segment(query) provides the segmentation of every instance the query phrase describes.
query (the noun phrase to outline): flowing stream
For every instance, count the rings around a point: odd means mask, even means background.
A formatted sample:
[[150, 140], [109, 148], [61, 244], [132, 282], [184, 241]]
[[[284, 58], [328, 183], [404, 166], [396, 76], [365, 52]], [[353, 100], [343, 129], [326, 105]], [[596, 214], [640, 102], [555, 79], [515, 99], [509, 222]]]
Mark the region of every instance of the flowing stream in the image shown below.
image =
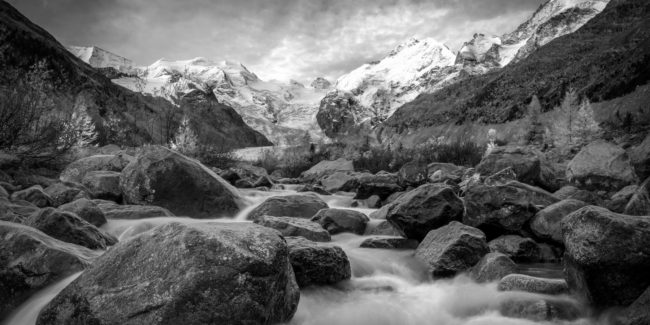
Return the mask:
[[[496, 283], [478, 284], [463, 275], [447, 280], [431, 280], [424, 267], [413, 256], [413, 250], [396, 250], [360, 248], [359, 244], [367, 237], [350, 234], [333, 235], [332, 242], [325, 244], [341, 246], [350, 259], [353, 274], [352, 279], [333, 286], [302, 289], [297, 312], [289, 325], [369, 324], [380, 325], [430, 324], [435, 325], [516, 325], [539, 324], [588, 325], [606, 325], [605, 322], [589, 319], [581, 319], [569, 322], [543, 323], [504, 317], [498, 311], [499, 303], [505, 299], [521, 299], [539, 297], [533, 294], [520, 292], [498, 292]], [[76, 273], [42, 290], [18, 308], [3, 324], [10, 325], [33, 325], [41, 309], [81, 273]], [[163, 217], [137, 220], [110, 220], [101, 228], [118, 237], [121, 241], [162, 224], [171, 222], [196, 223], [215, 221], [178, 217]], [[228, 221], [246, 223], [246, 215], [268, 197], [295, 194], [294, 187], [290, 186], [285, 190], [262, 191], [254, 190], [240, 190], [247, 203], [247, 208]], [[337, 194], [329, 196], [320, 196], [331, 207], [357, 210], [367, 214], [375, 210], [361, 207], [351, 208], [352, 195]], [[533, 265], [521, 268], [521, 272], [539, 276], [556, 276], [560, 274], [558, 266]], [[568, 296], [559, 299], [571, 300]]]

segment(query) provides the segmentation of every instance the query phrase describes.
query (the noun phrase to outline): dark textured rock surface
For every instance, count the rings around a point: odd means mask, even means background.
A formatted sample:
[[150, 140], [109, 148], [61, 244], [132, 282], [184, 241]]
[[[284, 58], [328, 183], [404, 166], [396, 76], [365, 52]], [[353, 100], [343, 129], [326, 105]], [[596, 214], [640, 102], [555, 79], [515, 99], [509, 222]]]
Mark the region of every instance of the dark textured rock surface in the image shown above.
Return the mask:
[[598, 140], [582, 148], [580, 152], [571, 160], [567, 166], [566, 173], [568, 180], [574, 183], [579, 187], [591, 190], [618, 190], [628, 185], [637, 183], [638, 179], [627, 153], [621, 148], [611, 143], [602, 140]]
[[73, 213], [55, 210], [54, 208], [46, 208], [35, 213], [25, 220], [24, 224], [35, 228], [52, 237], [62, 241], [75, 244], [93, 249], [104, 249], [117, 243], [117, 239], [114, 237], [105, 233], [93, 225]]
[[490, 241], [488, 245], [493, 252], [499, 252], [504, 254], [511, 258], [514, 261], [518, 263], [526, 263], [539, 262], [541, 259], [541, 254], [539, 246], [534, 240], [516, 235], [504, 235]]
[[175, 216], [170, 211], [162, 207], [146, 205], [121, 205], [111, 201], [101, 200], [92, 200], [104, 214], [107, 219], [141, 219], [158, 217]]
[[315, 222], [304, 219], [291, 217], [284, 217], [262, 216], [253, 221], [257, 224], [277, 230], [284, 236], [288, 236], [303, 237], [309, 240], [319, 242], [326, 242], [331, 240], [330, 233], [319, 224]]
[[364, 233], [369, 219], [365, 214], [354, 210], [340, 209], [322, 209], [315, 214], [311, 219], [311, 221], [318, 223], [331, 234], [336, 234], [344, 232], [349, 232], [361, 235]]
[[351, 278], [351, 269], [349, 261], [344, 251], [339, 246], [326, 246], [315, 243], [301, 237], [287, 237], [287, 243], [289, 248], [291, 264], [295, 273], [296, 281], [300, 287], [306, 287], [312, 285], [325, 285], [332, 284]]
[[541, 294], [554, 295], [566, 294], [569, 290], [567, 283], [564, 279], [551, 279], [535, 277], [521, 274], [511, 274], [502, 278], [498, 285], [498, 291], [522, 291]]
[[650, 216], [650, 177], [644, 181], [636, 190], [625, 207], [624, 214], [630, 215], [643, 216]]
[[531, 221], [530, 226], [531, 229], [537, 238], [554, 242], [555, 244], [563, 244], [563, 238], [561, 224], [561, 222], [565, 216], [589, 204], [578, 200], [570, 199], [566, 199], [553, 204], [543, 209], [536, 214]]
[[17, 191], [11, 194], [11, 200], [14, 201], [22, 200], [30, 202], [37, 206], [41, 208], [51, 206], [52, 200], [49, 195], [45, 193], [44, 189], [39, 185], [35, 185], [23, 190]]
[[82, 198], [60, 206], [58, 210], [70, 212], [75, 214], [84, 220], [97, 227], [101, 226], [107, 222], [107, 220], [104, 214], [97, 204], [90, 200]]
[[491, 252], [482, 257], [477, 264], [472, 267], [469, 272], [469, 276], [474, 280], [480, 283], [485, 282], [492, 282], [501, 280], [505, 276], [516, 272], [518, 266], [507, 256], [498, 252]]
[[250, 220], [254, 220], [263, 215], [276, 216], [281, 216], [294, 217], [308, 219], [312, 218], [319, 210], [328, 208], [328, 205], [321, 199], [314, 195], [289, 195], [285, 196], [279, 196], [268, 198], [249, 213], [247, 217]]
[[365, 239], [360, 245], [360, 247], [365, 248], [395, 249], [413, 249], [417, 248], [418, 244], [416, 240], [393, 236], [378, 236]]

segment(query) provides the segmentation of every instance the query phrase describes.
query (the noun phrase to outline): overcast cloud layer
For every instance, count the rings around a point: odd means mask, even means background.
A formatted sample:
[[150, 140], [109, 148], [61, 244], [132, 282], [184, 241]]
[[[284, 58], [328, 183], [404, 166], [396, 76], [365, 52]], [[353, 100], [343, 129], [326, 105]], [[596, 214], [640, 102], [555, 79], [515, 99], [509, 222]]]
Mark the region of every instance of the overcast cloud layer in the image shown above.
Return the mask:
[[33, 21], [50, 32], [64, 45], [97, 46], [133, 60], [139, 65], [148, 65], [160, 58], [179, 60], [202, 56], [210, 59], [240, 61], [263, 79], [294, 79], [305, 82], [321, 75], [332, 80], [366, 62], [382, 58], [393, 48], [412, 36], [433, 38], [446, 44], [455, 51], [476, 32], [499, 35], [511, 31], [531, 15], [544, 0], [242, 0], [8, 0], [11, 4]]

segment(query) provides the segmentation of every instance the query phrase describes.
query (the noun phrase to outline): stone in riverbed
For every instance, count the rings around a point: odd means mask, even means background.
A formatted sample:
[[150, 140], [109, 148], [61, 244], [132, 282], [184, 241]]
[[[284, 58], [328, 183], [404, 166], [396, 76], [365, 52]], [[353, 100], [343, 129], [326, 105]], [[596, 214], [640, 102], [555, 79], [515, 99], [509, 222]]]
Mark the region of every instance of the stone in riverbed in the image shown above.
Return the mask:
[[384, 200], [392, 194], [401, 191], [402, 187], [398, 183], [398, 176], [395, 174], [384, 172], [378, 172], [376, 175], [368, 174], [363, 175], [358, 178], [359, 185], [354, 199], [363, 200], [375, 195], [379, 196], [381, 200]]
[[105, 233], [93, 225], [82, 219], [73, 213], [56, 210], [53, 208], [45, 208], [35, 213], [25, 220], [24, 224], [35, 228], [54, 238], [67, 242], [94, 249], [104, 249], [117, 243], [117, 239], [114, 237]]
[[480, 283], [487, 282], [499, 281], [505, 276], [516, 272], [518, 266], [507, 256], [498, 252], [491, 252], [482, 257], [480, 261], [470, 269], [469, 274], [470, 278]]
[[44, 192], [50, 196], [51, 200], [52, 206], [57, 207], [70, 202], [78, 198], [87, 197], [86, 190], [81, 184], [69, 183], [62, 182], [58, 182], [44, 189]]
[[530, 227], [535, 236], [540, 239], [547, 241], [551, 241], [556, 244], [562, 244], [563, 240], [561, 224], [563, 218], [572, 213], [589, 204], [582, 201], [571, 199], [567, 199], [555, 203], [539, 211], [531, 220]]
[[592, 190], [608, 190], [612, 191], [620, 189], [628, 185], [637, 183], [638, 179], [627, 153], [621, 148], [616, 145], [603, 140], [597, 140], [582, 148], [580, 152], [571, 160], [567, 166], [566, 173], [567, 179], [581, 188]]
[[498, 285], [498, 291], [526, 291], [524, 292], [552, 295], [568, 294], [569, 289], [567, 283], [564, 279], [551, 279], [535, 277], [522, 274], [511, 274], [502, 278]]
[[107, 219], [142, 219], [160, 217], [170, 217], [175, 215], [163, 207], [144, 205], [120, 205], [114, 202], [105, 200], [92, 200], [103, 213]]
[[15, 223], [0, 221], [0, 293], [0, 320], [6, 316], [34, 293], [74, 273], [81, 271], [90, 265], [91, 261], [97, 254], [87, 248], [60, 241], [49, 236], [36, 229]]
[[386, 208], [386, 218], [403, 236], [420, 241], [432, 230], [445, 225], [452, 221], [461, 221], [464, 211], [463, 201], [457, 197], [451, 188], [447, 186], [435, 184], [425, 184], [401, 196]]
[[571, 289], [579, 294], [584, 300], [589, 302], [598, 308], [629, 305], [642, 294], [650, 284], [650, 218], [646, 216], [631, 216], [614, 213], [604, 208], [593, 206], [588, 206], [572, 213], [563, 219], [562, 226], [565, 248], [565, 256], [564, 261], [567, 280]]
[[361, 235], [364, 233], [369, 219], [365, 214], [357, 211], [344, 209], [322, 209], [315, 214], [311, 219], [311, 221], [318, 223], [331, 234], [336, 234], [344, 232], [349, 232]]
[[320, 242], [327, 242], [331, 240], [330, 233], [319, 224], [315, 222], [304, 219], [291, 217], [284, 217], [262, 216], [257, 219], [254, 223], [277, 230], [284, 236], [290, 236], [303, 237], [309, 240]]
[[51, 205], [52, 200], [49, 195], [45, 193], [43, 188], [39, 185], [35, 185], [26, 189], [14, 192], [11, 196], [12, 201], [24, 200], [32, 203], [38, 207], [43, 208]]
[[121, 174], [119, 172], [105, 171], [90, 171], [83, 177], [82, 183], [88, 190], [92, 198], [97, 199], [103, 199], [117, 201], [121, 198], [120, 179]]
[[312, 285], [330, 285], [351, 278], [351, 269], [349, 261], [344, 251], [339, 246], [330, 246], [320, 245], [316, 243], [300, 237], [286, 237], [287, 243], [289, 248], [291, 265], [292, 265], [298, 285], [302, 288]]
[[332, 174], [336, 172], [353, 172], [354, 170], [353, 162], [344, 158], [340, 158], [332, 161], [325, 160], [320, 162], [313, 166], [309, 170], [302, 172], [300, 178], [305, 182], [312, 182]]
[[154, 205], [163, 207], [178, 215], [188, 216], [194, 218], [213, 218], [233, 215], [243, 207], [243, 202], [237, 190], [211, 170], [195, 160], [160, 146], [150, 146], [142, 149], [134, 161], [124, 168], [120, 180], [120, 185], [125, 203], [131, 204]]
[[428, 265], [431, 273], [435, 278], [444, 277], [451, 277], [458, 273], [466, 270], [475, 265], [485, 254], [489, 253], [489, 248], [486, 242], [485, 234], [479, 229], [464, 225], [457, 221], [453, 221], [447, 225], [431, 231], [418, 246], [415, 253], [415, 257]]
[[572, 321], [582, 316], [581, 307], [574, 302], [570, 300], [560, 298], [548, 299], [533, 297], [513, 297], [500, 302], [499, 307], [499, 312], [504, 316], [514, 318], [519, 318], [531, 320], [537, 322], [561, 321], [563, 320]]
[[328, 205], [321, 199], [315, 195], [288, 195], [286, 196], [279, 196], [268, 198], [248, 214], [247, 219], [254, 220], [264, 215], [294, 217], [306, 219], [312, 218], [319, 210], [328, 208]]
[[274, 230], [253, 224], [213, 222], [187, 225], [172, 223], [157, 227], [116, 246], [97, 259], [94, 264], [50, 302], [40, 313], [37, 324], [223, 324], [275, 324], [289, 321], [296, 311], [300, 294], [289, 259], [289, 251], [284, 239]]
[[639, 187], [638, 185], [628, 185], [617, 192], [613, 194], [607, 202], [605, 206], [610, 210], [617, 213], [624, 213], [625, 208], [628, 203]]
[[62, 211], [72, 212], [84, 220], [97, 227], [104, 225], [107, 221], [106, 217], [100, 208], [93, 201], [83, 198], [82, 198], [60, 206], [58, 209]]
[[86, 174], [91, 171], [100, 171], [98, 170], [121, 172], [128, 164], [135, 159], [131, 156], [121, 153], [120, 154], [110, 155], [96, 155], [80, 159], [68, 165], [64, 171], [60, 174], [60, 181], [67, 182], [81, 183]]
[[365, 248], [393, 249], [414, 249], [418, 247], [418, 242], [414, 240], [402, 237], [392, 236], [376, 236], [365, 239], [360, 245], [360, 247]]
[[359, 184], [358, 185], [357, 175], [353, 172], [336, 172], [321, 179], [321, 183], [325, 191], [332, 193], [340, 191], [345, 191], [347, 192], [356, 190]]
[[364, 235], [370, 235], [391, 236], [401, 236], [398, 230], [393, 227], [389, 222], [384, 220], [376, 224], [368, 223]]
[[490, 241], [488, 245], [493, 252], [500, 252], [511, 258], [513, 261], [526, 263], [537, 262], [541, 259], [539, 246], [534, 240], [516, 235], [504, 235]]

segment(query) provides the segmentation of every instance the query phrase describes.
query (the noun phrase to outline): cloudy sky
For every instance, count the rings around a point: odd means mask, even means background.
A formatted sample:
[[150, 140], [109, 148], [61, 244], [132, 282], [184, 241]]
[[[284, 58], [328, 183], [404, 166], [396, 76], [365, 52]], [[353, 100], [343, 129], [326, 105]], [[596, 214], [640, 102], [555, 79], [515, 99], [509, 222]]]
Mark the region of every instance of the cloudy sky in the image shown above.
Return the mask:
[[65, 45], [98, 46], [133, 60], [139, 65], [148, 65], [160, 58], [179, 60], [202, 56], [210, 59], [239, 61], [264, 79], [297, 80], [305, 82], [319, 76], [334, 79], [366, 62], [382, 58], [397, 45], [411, 37], [430, 37], [446, 44], [455, 51], [477, 31], [499, 35], [512, 30], [530, 16], [543, 0], [97, 0], [8, 0], [11, 4], [33, 21], [46, 29]]

